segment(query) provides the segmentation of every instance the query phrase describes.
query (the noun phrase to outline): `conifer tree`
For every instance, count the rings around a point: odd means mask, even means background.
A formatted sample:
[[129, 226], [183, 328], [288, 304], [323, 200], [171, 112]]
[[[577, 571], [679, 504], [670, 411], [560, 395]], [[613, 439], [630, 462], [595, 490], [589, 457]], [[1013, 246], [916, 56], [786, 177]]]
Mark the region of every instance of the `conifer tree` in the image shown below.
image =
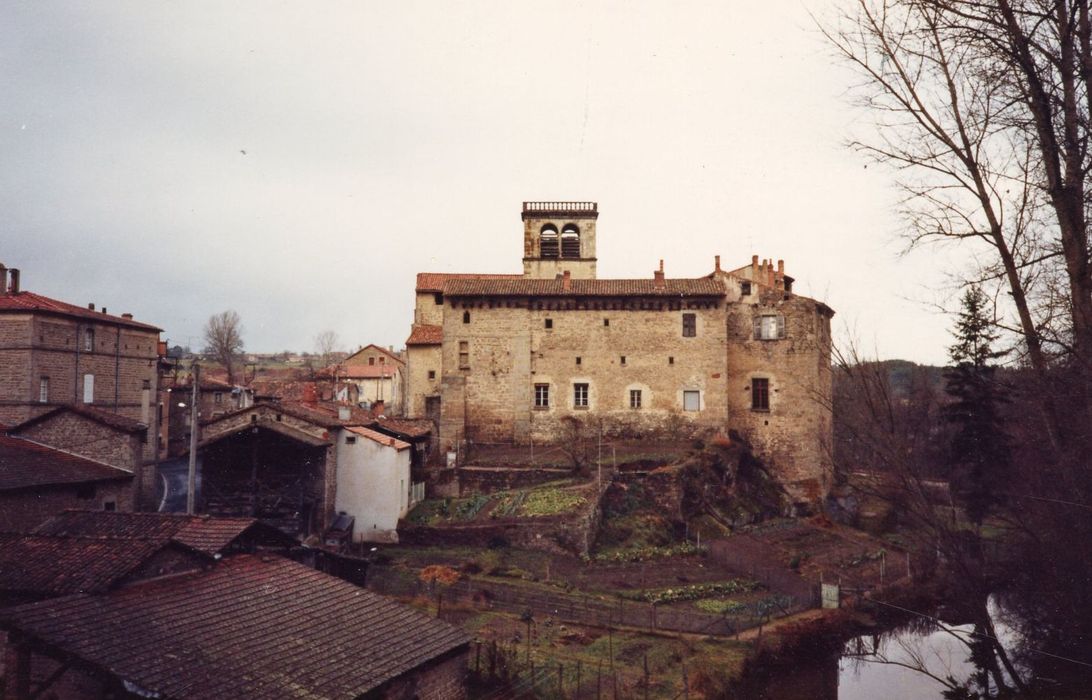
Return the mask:
[[978, 525], [998, 500], [998, 486], [1007, 476], [1009, 465], [1009, 446], [1001, 418], [1002, 407], [1007, 401], [1004, 387], [995, 377], [996, 361], [1007, 353], [992, 349], [998, 337], [988, 310], [989, 300], [979, 287], [973, 285], [963, 296], [962, 305], [953, 334], [957, 342], [948, 349], [952, 365], [945, 373], [946, 392], [952, 400], [944, 412], [953, 429], [950, 445], [951, 487], [971, 521]]

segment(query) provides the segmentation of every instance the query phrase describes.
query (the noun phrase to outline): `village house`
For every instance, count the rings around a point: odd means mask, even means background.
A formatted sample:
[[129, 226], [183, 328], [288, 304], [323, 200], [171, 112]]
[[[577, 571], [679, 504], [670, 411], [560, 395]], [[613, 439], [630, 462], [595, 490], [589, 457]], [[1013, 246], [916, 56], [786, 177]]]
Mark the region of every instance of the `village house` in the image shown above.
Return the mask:
[[469, 639], [463, 631], [359, 587], [288, 559], [300, 552], [293, 539], [254, 519], [67, 511], [25, 535], [0, 534], [0, 647], [4, 653], [0, 683], [7, 698], [163, 697], [168, 698], [433, 698], [455, 700], [465, 697]]
[[392, 416], [400, 416], [403, 412], [403, 375], [405, 364], [404, 360], [392, 351], [370, 343], [337, 364], [333, 369], [333, 375], [342, 382], [351, 384], [357, 388], [352, 397], [345, 396], [344, 400], [362, 405], [371, 406], [382, 404], [384, 414]]
[[407, 342], [407, 409], [409, 417], [436, 421], [441, 450], [457, 450], [464, 442], [505, 444], [556, 443], [593, 424], [608, 435], [703, 434], [734, 431], [746, 438], [799, 505], [813, 505], [826, 495], [832, 478], [831, 435], [830, 307], [794, 293], [783, 262], [757, 259], [739, 269], [723, 270], [716, 255], [712, 273], [692, 280], [666, 277], [662, 261], [651, 277], [640, 279], [597, 279], [596, 271], [597, 204], [593, 202], [524, 202], [522, 275], [420, 273], [417, 277], [414, 324]]
[[[161, 458], [174, 458], [188, 451], [192, 416], [193, 388], [192, 375], [184, 379], [165, 378], [161, 392], [162, 419], [160, 429]], [[237, 386], [216, 378], [201, 376], [197, 394], [199, 420], [211, 420], [254, 404], [254, 393], [249, 387]]]
[[[0, 393], [0, 423], [11, 425], [23, 422], [61, 405], [70, 404], [87, 405], [129, 418], [146, 426], [157, 425], [156, 402], [159, 361], [166, 348], [159, 341], [160, 328], [134, 321], [131, 314], [109, 315], [105, 307], [97, 311], [93, 303], [84, 308], [21, 289], [19, 270], [0, 266]], [[153, 431], [143, 449], [143, 459], [149, 463], [157, 458], [157, 431]]]

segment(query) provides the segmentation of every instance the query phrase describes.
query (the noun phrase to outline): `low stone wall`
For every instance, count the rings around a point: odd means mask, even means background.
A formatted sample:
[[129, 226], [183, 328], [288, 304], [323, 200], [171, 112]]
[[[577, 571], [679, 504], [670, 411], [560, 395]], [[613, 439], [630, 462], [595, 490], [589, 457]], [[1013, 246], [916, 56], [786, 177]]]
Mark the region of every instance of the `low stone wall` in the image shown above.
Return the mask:
[[456, 478], [460, 496], [477, 493], [485, 494], [530, 487], [567, 478], [573, 473], [569, 470], [559, 469], [514, 469], [471, 467], [464, 467], [457, 470]]

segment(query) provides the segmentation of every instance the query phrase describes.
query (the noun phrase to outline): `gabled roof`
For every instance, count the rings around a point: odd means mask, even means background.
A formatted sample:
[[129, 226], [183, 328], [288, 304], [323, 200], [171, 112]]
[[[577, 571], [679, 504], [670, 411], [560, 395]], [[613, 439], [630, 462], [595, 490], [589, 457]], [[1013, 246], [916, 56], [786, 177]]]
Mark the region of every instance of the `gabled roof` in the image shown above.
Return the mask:
[[432, 431], [432, 422], [428, 420], [418, 419], [402, 419], [380, 418], [375, 421], [374, 426], [384, 432], [406, 437], [411, 439], [428, 436]]
[[140, 421], [82, 404], [69, 404], [54, 408], [40, 415], [30, 419], [10, 429], [9, 433], [16, 434], [26, 428], [46, 421], [59, 414], [67, 412], [75, 414], [119, 431], [132, 434], [144, 432], [148, 426]]
[[163, 330], [151, 325], [138, 322], [126, 318], [93, 311], [89, 309], [57, 300], [27, 291], [21, 291], [13, 294], [9, 293], [0, 295], [0, 313], [17, 313], [36, 312], [59, 316], [71, 317], [89, 321], [124, 326], [158, 333]]
[[0, 434], [0, 491], [10, 491], [51, 486], [72, 485], [133, 478], [133, 473], [23, 439]]
[[399, 451], [411, 448], [410, 444], [398, 439], [368, 428], [360, 427], [350, 427], [346, 429], [352, 433], [366, 438], [384, 446], [393, 448]]
[[115, 539], [64, 537], [34, 534], [0, 534], [0, 591], [9, 594], [20, 594], [40, 597], [104, 591], [133, 571], [154, 554], [170, 544], [166, 540], [154, 539], [121, 540]]
[[258, 540], [265, 544], [292, 545], [295, 540], [276, 529], [254, 518], [211, 517], [206, 515], [193, 515], [158, 513], [132, 513], [83, 510], [66, 510], [38, 526], [32, 534], [51, 537], [136, 542], [148, 541], [163, 544], [175, 542], [196, 551], [210, 555], [221, 553], [242, 537]]
[[443, 336], [443, 330], [441, 325], [415, 324], [412, 328], [410, 337], [406, 340], [406, 346], [434, 345], [438, 345], [442, 344]]
[[678, 297], [723, 297], [726, 293], [724, 286], [717, 280], [708, 278], [686, 279], [665, 279], [661, 281], [653, 279], [568, 279], [568, 289], [564, 288], [567, 280], [519, 278], [502, 280], [490, 279], [454, 279], [446, 281], [443, 288], [444, 294], [450, 296], [542, 296], [571, 297], [605, 296]]
[[337, 374], [340, 379], [369, 379], [392, 378], [400, 368], [400, 365], [388, 364], [366, 365], [355, 364], [357, 365], [346, 365], [342, 366], [337, 369]]
[[507, 279], [521, 279], [523, 274], [495, 274], [463, 273], [425, 273], [417, 273], [416, 280], [416, 292], [443, 292], [444, 283], [449, 280], [462, 279], [490, 279], [494, 280]]
[[404, 360], [397, 355], [387, 349], [375, 344], [370, 344], [361, 348], [361, 349], [345, 358], [340, 364], [356, 364], [351, 361], [356, 357], [364, 353], [370, 349], [376, 350], [388, 357], [399, 365], [403, 365], [405, 364]]
[[135, 583], [103, 595], [77, 595], [0, 610], [0, 627], [17, 631], [143, 690], [172, 698], [356, 698], [422, 665], [466, 648], [470, 640], [463, 630], [353, 585], [283, 558], [263, 558], [245, 555], [226, 558], [207, 571]]

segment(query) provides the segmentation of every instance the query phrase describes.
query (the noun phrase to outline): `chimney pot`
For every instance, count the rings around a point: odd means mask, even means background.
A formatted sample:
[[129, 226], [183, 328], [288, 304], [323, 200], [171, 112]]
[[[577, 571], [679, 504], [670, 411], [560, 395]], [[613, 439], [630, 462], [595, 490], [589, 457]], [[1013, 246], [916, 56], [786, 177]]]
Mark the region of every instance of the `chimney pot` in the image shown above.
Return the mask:
[[95, 304], [93, 303], [88, 303], [88, 307], [87, 305], [88, 310], [93, 311], [95, 310]]
[[664, 270], [664, 260], [660, 258], [659, 265], [659, 271], [662, 273]]
[[8, 272], [10, 276], [10, 294], [18, 294], [20, 291], [20, 271], [16, 268], [10, 268]]
[[721, 271], [721, 256], [719, 255], [715, 255], [715, 271]]
[[104, 305], [104, 307], [102, 307], [101, 311], [103, 314], [107, 314], [107, 309]]
[[784, 261], [783, 259], [779, 259], [777, 263], [778, 271], [779, 274], [783, 275], [784, 273]]

